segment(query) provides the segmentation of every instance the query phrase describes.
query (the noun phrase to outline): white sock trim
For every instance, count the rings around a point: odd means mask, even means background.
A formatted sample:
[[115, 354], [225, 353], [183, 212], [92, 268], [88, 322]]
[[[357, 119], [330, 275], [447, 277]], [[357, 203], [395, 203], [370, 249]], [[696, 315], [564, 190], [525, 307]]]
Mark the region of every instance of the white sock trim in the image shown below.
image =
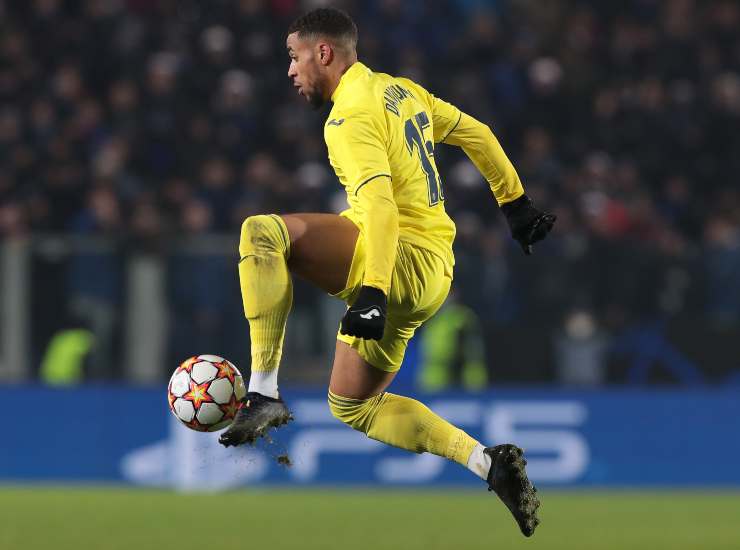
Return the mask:
[[269, 371], [252, 371], [250, 376], [248, 390], [250, 392], [256, 392], [268, 397], [277, 398], [279, 397], [277, 380], [278, 373], [278, 369], [274, 369]]
[[473, 450], [467, 462], [467, 468], [475, 474], [485, 481], [487, 477], [492, 464], [491, 457], [483, 453], [484, 447], [479, 443]]

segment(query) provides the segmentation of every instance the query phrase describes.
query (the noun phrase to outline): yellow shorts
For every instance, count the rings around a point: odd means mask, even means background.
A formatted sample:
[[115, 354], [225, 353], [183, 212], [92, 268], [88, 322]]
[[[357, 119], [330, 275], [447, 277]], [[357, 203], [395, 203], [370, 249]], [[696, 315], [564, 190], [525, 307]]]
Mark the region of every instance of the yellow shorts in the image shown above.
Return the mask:
[[[379, 369], [390, 372], [395, 372], [400, 368], [408, 343], [417, 328], [434, 314], [441, 306], [449, 293], [452, 277], [441, 258], [428, 250], [403, 242], [399, 242], [395, 264], [392, 276], [384, 335], [380, 341], [370, 340], [344, 335], [338, 332], [337, 339], [350, 345], [370, 364]], [[344, 290], [334, 295], [349, 304], [353, 303], [361, 287], [364, 273], [365, 257], [364, 238], [360, 235], [357, 242], [346, 286]]]

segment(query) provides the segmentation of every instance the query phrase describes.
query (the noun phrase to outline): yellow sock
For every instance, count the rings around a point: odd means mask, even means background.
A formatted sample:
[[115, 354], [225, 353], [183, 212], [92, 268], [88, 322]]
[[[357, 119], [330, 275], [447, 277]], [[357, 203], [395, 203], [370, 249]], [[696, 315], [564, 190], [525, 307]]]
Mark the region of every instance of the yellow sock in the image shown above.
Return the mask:
[[365, 433], [371, 438], [401, 448], [418, 453], [427, 452], [453, 460], [465, 466], [473, 450], [479, 443], [463, 431], [437, 415], [422, 403], [413, 399], [388, 393], [384, 393], [366, 400], [360, 400], [341, 397], [329, 392], [329, 405], [333, 415], [355, 429]]
[[287, 318], [292, 305], [292, 281], [287, 265], [290, 248], [288, 232], [283, 220], [277, 215], [261, 215], [248, 217], [242, 225], [239, 247], [239, 277], [245, 315], [249, 322], [251, 343], [252, 373], [249, 390], [277, 398], [277, 371], [280, 362]]

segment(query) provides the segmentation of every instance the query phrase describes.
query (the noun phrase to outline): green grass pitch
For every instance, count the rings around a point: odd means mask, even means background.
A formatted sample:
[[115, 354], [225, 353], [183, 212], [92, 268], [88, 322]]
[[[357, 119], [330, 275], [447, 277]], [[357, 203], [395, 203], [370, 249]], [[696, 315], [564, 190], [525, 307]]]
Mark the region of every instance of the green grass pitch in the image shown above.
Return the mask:
[[532, 539], [523, 538], [500, 501], [485, 491], [409, 491], [374, 489], [368, 490], [253, 489], [214, 495], [180, 494], [173, 492], [110, 488], [0, 487], [0, 549], [5, 550], [280, 550], [284, 549], [399, 550], [529, 549], [548, 550], [689, 550], [740, 550], [740, 492], [721, 492], [541, 491], [541, 525]]

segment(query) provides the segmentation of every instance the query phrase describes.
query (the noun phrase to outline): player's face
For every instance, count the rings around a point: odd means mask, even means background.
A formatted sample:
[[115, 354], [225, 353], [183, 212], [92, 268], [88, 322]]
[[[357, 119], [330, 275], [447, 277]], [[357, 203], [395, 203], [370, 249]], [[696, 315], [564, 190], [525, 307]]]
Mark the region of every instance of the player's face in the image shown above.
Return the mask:
[[321, 52], [317, 45], [299, 38], [296, 32], [287, 36], [286, 45], [291, 62], [289, 67], [288, 74], [297, 90], [315, 109], [321, 107], [326, 101], [325, 95], [326, 79], [321, 70], [322, 66], [319, 62]]

